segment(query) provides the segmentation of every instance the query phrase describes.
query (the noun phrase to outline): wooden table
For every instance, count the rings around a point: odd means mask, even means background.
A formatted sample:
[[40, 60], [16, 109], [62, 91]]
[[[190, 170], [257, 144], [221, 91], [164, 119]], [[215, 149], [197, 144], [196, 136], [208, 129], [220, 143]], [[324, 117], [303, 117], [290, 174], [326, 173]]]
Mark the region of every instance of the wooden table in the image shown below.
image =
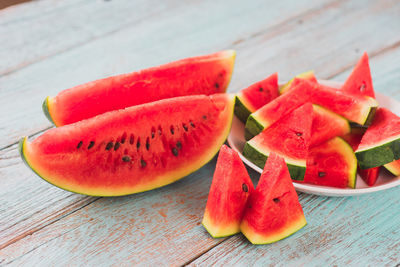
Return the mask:
[[[281, 80], [286, 80], [303, 71], [314, 69], [318, 78], [343, 81], [364, 51], [369, 52], [375, 91], [400, 99], [400, 4], [399, 0], [341, 1], [332, 0], [312, 1], [303, 0], [257, 1], [206, 1], [92, 0], [74, 0], [64, 1], [49, 0], [30, 2], [0, 10], [0, 257], [0, 265], [31, 266], [96, 266], [119, 265], [123, 266], [196, 265], [248, 266], [252, 265], [309, 266], [397, 266], [400, 262], [400, 187], [377, 193], [355, 197], [337, 198], [298, 194], [309, 224], [293, 236], [271, 245], [253, 246], [240, 234], [229, 238], [213, 239], [200, 225], [215, 164], [215, 159], [195, 173], [176, 183], [156, 190], [124, 197], [106, 198], [91, 197], [70, 193], [49, 185], [24, 166], [17, 152], [17, 142], [23, 135], [35, 136], [52, 126], [41, 112], [41, 104], [46, 95], [55, 95], [58, 91], [90, 80], [161, 64], [169, 61], [230, 48], [237, 49], [237, 61], [229, 91], [234, 92], [278, 70]], [[257, 182], [259, 176], [250, 170], [251, 177]]]

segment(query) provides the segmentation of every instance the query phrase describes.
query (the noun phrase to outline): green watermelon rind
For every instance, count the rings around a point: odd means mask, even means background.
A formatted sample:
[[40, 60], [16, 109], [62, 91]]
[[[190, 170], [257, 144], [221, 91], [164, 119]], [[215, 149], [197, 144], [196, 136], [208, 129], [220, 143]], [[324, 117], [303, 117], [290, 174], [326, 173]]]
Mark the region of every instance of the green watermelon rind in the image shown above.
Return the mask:
[[355, 153], [357, 158], [359, 167], [362, 169], [366, 169], [381, 166], [396, 160], [400, 159], [400, 135], [393, 138], [393, 137], [388, 140], [381, 142], [378, 144], [365, 148], [361, 150], [357, 150]]
[[55, 125], [55, 124], [52, 117], [51, 116], [49, 109], [49, 105], [48, 100], [49, 102], [49, 97], [45, 97], [47, 98], [43, 101], [42, 108], [43, 112], [46, 117], [51, 123]]
[[260, 121], [256, 119], [252, 113], [248, 118], [246, 122], [245, 129], [245, 138], [247, 141], [249, 140], [264, 130], [264, 125], [259, 122]]
[[238, 119], [244, 123], [245, 123], [252, 112], [248, 109], [241, 99], [239, 95], [237, 95], [236, 94], [235, 99], [234, 113]]
[[388, 163], [384, 165], [384, 168], [388, 170], [391, 173], [396, 176], [399, 176], [400, 174], [400, 169], [399, 167], [394, 165], [392, 161], [391, 163]]
[[[267, 160], [268, 156], [264, 153], [252, 145], [248, 142], [244, 145], [243, 152], [244, 157], [245, 157], [257, 166], [263, 169]], [[302, 181], [304, 178], [306, 169], [306, 165], [296, 165], [292, 163], [288, 162], [284, 155], [282, 157], [284, 158], [288, 168], [290, 175], [293, 180], [298, 180]]]

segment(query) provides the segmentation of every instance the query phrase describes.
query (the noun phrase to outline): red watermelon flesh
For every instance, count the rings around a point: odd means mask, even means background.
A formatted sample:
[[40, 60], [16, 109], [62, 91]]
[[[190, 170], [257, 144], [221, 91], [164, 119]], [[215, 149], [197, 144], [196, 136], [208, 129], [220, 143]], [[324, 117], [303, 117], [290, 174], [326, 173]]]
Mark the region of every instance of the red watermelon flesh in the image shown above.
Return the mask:
[[20, 144], [20, 152], [23, 159], [34, 172], [47, 181], [59, 187], [70, 191], [88, 195], [107, 196], [124, 195], [153, 189], [173, 182], [193, 172], [209, 161], [217, 152], [226, 139], [229, 132], [233, 114], [234, 97], [226, 94], [217, 94], [210, 96], [189, 96], [166, 99], [120, 110], [112, 111], [80, 122], [49, 130], [31, 142], [24, 139]]
[[296, 192], [292, 183], [285, 161], [274, 153], [271, 153], [268, 159], [255, 191], [249, 197], [246, 210], [241, 225], [241, 231], [252, 244], [265, 244], [275, 242], [292, 234], [306, 225], [306, 220]]
[[349, 92], [356, 95], [365, 95], [370, 97], [375, 98], [375, 95], [373, 87], [370, 69], [369, 64], [368, 56], [366, 52], [365, 52], [358, 62], [350, 75], [342, 87], [341, 90], [345, 92]]
[[303, 182], [311, 184], [343, 188], [350, 187], [354, 189], [356, 180], [357, 162], [356, 158], [352, 149], [345, 141], [338, 137], [336, 137], [328, 141], [315, 147], [311, 148], [308, 154], [306, 172]]
[[306, 71], [308, 72], [301, 73], [297, 75], [288, 82], [281, 87], [280, 90], [280, 94], [284, 94], [285, 93], [293, 88], [293, 81], [297, 78], [298, 78], [310, 81], [311, 82], [317, 83], [317, 80], [315, 76], [313, 71]]
[[202, 223], [207, 230], [214, 238], [232, 235], [240, 232], [240, 223], [242, 219], [248, 197], [254, 192], [254, 187], [252, 182], [242, 161], [237, 153], [225, 145], [223, 145], [220, 150], [206, 207]]
[[275, 73], [265, 79], [254, 84], [245, 89], [241, 90], [238, 95], [238, 96], [243, 103], [249, 110], [251, 113], [255, 111], [267, 103], [279, 96], [278, 87], [278, 75], [279, 74]]
[[379, 173], [381, 167], [374, 167], [376, 168], [364, 169], [358, 169], [358, 172], [363, 180], [368, 184], [366, 185], [372, 186], [376, 183]]
[[352, 147], [353, 151], [356, 151], [358, 147], [365, 132], [366, 128], [358, 127], [353, 127], [352, 129], [351, 127], [351, 132], [347, 134], [341, 136], [341, 138], [342, 138]]
[[231, 50], [227, 50], [213, 54], [185, 59], [127, 74], [119, 75], [86, 83], [60, 92], [57, 96], [46, 98], [43, 107], [46, 116], [57, 126], [65, 125], [95, 116], [105, 112], [124, 108], [167, 98], [189, 95], [212, 94], [225, 92], [229, 83], [233, 69], [235, 57], [235, 51]]

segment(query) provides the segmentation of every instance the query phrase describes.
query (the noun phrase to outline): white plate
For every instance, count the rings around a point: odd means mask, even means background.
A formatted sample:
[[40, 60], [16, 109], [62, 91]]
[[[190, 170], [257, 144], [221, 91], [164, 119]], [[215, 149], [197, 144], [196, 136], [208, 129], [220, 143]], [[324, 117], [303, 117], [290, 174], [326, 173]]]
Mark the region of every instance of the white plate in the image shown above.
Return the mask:
[[[349, 188], [343, 189], [331, 187], [306, 184], [293, 183], [296, 190], [304, 193], [328, 196], [352, 196], [375, 192], [388, 189], [400, 185], [400, 177], [395, 177], [383, 168], [382, 168], [376, 183], [374, 186], [368, 186], [359, 175], [357, 175], [356, 188], [354, 189]], [[244, 134], [244, 124], [238, 119], [234, 117], [231, 131], [228, 137], [228, 142], [232, 149], [238, 152], [244, 163], [261, 174], [263, 170], [244, 157], [242, 153], [243, 147], [245, 143]], [[400, 116], [400, 103], [394, 99], [381, 94], [377, 93], [376, 98], [380, 106], [390, 109], [395, 114]], [[341, 83], [330, 81], [318, 81], [320, 82], [333, 87], [337, 87], [341, 85]]]

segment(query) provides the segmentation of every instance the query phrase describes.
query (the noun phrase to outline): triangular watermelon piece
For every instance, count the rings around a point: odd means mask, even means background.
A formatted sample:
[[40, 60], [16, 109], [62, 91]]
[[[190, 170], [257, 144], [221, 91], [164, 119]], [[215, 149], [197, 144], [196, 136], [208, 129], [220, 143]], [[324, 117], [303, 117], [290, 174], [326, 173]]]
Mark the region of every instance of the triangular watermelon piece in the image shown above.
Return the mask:
[[275, 153], [271, 153], [260, 179], [256, 189], [250, 196], [248, 201], [247, 206], [240, 228], [242, 232], [252, 244], [263, 244], [272, 243], [282, 239], [296, 232], [307, 224], [302, 208], [299, 202], [298, 197], [291, 180], [285, 161]]
[[207, 230], [214, 238], [232, 235], [240, 232], [240, 224], [249, 195], [254, 191], [254, 187], [245, 167], [237, 152], [224, 145], [223, 145], [220, 150], [206, 207], [202, 223]]
[[306, 160], [311, 138], [311, 131], [313, 116], [309, 115], [313, 113], [313, 107], [311, 103], [306, 103], [289, 114], [278, 121], [258, 135], [253, 138], [245, 144], [242, 154], [255, 164], [261, 168], [263, 168], [270, 153], [274, 152], [283, 157], [288, 166], [292, 179], [299, 180], [303, 180], [306, 167]]
[[297, 78], [299, 78], [313, 82], [317, 83], [317, 80], [315, 76], [313, 71], [306, 71], [308, 72], [304, 72], [297, 75], [288, 82], [279, 88], [280, 94], [283, 94], [287, 92], [293, 88], [293, 81]]
[[375, 95], [373, 87], [370, 69], [369, 65], [369, 61], [367, 53], [365, 52], [358, 62], [350, 75], [344, 84], [341, 89], [344, 92], [348, 92], [356, 95], [360, 95], [369, 96], [375, 99]]
[[263, 80], [253, 84], [247, 88], [242, 90], [236, 95], [235, 106], [235, 114], [241, 121], [245, 123], [249, 115], [255, 111], [279, 96], [278, 85], [278, 75], [279, 74], [275, 73]]
[[400, 117], [394, 114], [386, 108], [379, 108], [376, 112], [375, 116], [371, 125], [366, 131], [362, 138], [360, 143], [356, 151], [356, 154], [360, 168], [365, 169], [381, 166], [396, 160], [400, 159]]

